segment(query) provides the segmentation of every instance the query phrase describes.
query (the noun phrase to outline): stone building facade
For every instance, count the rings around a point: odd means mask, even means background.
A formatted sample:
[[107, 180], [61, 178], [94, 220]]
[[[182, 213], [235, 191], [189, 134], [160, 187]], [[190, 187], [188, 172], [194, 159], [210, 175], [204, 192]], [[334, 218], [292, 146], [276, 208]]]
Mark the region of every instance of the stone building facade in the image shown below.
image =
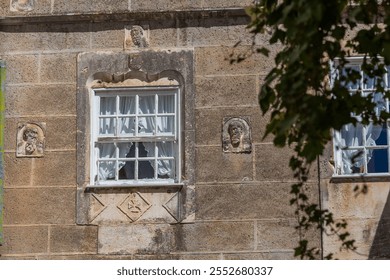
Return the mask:
[[[245, 28], [249, 20], [244, 9], [253, 1], [219, 0], [100, 0], [96, 1], [54, 0], [0, 0], [0, 60], [6, 64], [5, 100], [3, 215], [3, 244], [0, 248], [1, 259], [292, 259], [298, 236], [293, 208], [289, 206], [290, 185], [295, 181], [287, 164], [291, 150], [274, 148], [271, 138], [262, 138], [268, 118], [260, 113], [257, 96], [263, 78], [273, 63], [272, 51], [269, 58], [255, 55], [238, 64], [230, 64], [229, 57], [232, 53], [244, 53], [250, 50], [253, 39]], [[130, 98], [140, 99], [144, 91], [152, 92], [157, 100], [162, 99], [159, 92], [162, 88], [175, 98], [175, 110], [160, 112], [160, 103], [156, 101], [154, 115], [143, 116], [141, 101], [137, 101], [137, 113], [127, 113], [126, 118], [174, 118], [176, 125], [172, 136], [152, 138], [156, 143], [163, 140], [172, 143], [174, 151], [170, 164], [175, 167], [175, 175], [162, 175], [156, 169], [162, 156], [155, 153], [154, 180], [122, 184], [119, 166], [111, 181], [99, 174], [105, 159], [95, 153], [95, 148], [109, 142], [119, 148], [120, 137], [100, 137], [102, 119], [120, 119], [122, 93], [114, 93], [118, 101], [115, 113], [101, 116], [93, 109], [113, 92], [131, 92]], [[368, 194], [354, 198], [354, 182], [332, 181], [332, 147], [313, 170], [308, 186], [311, 199], [334, 211], [336, 217], [348, 219], [361, 254], [338, 251], [337, 242], [318, 231], [310, 231], [306, 237], [325, 252], [334, 251], [341, 258], [389, 258], [389, 185], [384, 181], [368, 183]], [[138, 155], [133, 161], [141, 170], [140, 142], [150, 139], [140, 134], [142, 130], [139, 126], [131, 141], [137, 143]], [[257, 45], [266, 44], [266, 35], [255, 37]]]

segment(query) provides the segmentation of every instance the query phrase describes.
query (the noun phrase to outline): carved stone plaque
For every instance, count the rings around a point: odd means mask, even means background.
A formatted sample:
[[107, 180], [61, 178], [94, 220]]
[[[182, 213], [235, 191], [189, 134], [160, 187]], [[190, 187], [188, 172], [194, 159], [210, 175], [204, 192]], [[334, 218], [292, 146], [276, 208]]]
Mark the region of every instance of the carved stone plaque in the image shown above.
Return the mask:
[[125, 43], [124, 45], [125, 49], [134, 48], [145, 48], [149, 46], [149, 35], [148, 26], [133, 25], [131, 26], [126, 27], [125, 34]]
[[45, 143], [45, 137], [46, 123], [40, 122], [30, 122], [26, 123], [18, 123], [17, 144], [17, 148], [16, 157], [43, 157], [44, 153]]
[[121, 204], [117, 206], [124, 214], [134, 222], [135, 221], [139, 219], [151, 206], [151, 204], [143, 197], [137, 192], [138, 193], [132, 193], [128, 196], [126, 198]]
[[36, 0], [11, 0], [10, 9], [11, 11], [16, 12], [23, 12], [32, 11], [34, 8], [34, 1]]
[[224, 118], [223, 123], [222, 135], [223, 151], [229, 153], [250, 153], [252, 148], [251, 141], [251, 133], [249, 123], [249, 117], [227, 117], [229, 118]]

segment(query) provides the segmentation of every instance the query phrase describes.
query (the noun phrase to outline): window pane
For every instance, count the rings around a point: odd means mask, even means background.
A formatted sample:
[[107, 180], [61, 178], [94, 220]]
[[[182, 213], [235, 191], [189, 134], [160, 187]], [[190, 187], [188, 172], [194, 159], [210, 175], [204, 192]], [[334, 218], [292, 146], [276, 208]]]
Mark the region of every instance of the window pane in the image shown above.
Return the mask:
[[103, 115], [115, 115], [116, 109], [116, 97], [100, 97], [100, 114]]
[[120, 114], [135, 114], [135, 96], [122, 96], [121, 98], [120, 96], [119, 106]]
[[343, 69], [342, 70], [341, 77], [346, 78], [348, 73], [349, 78], [354, 80], [347, 83], [343, 81], [342, 80], [341, 85], [343, 85], [348, 89], [352, 90], [356, 90], [359, 89], [360, 85], [360, 69], [358, 66], [354, 66], [352, 67], [347, 67]]
[[368, 76], [368, 75], [364, 73], [363, 76], [363, 85], [364, 89], [374, 89], [376, 86], [377, 79], [376, 78], [372, 78]]
[[174, 122], [175, 120], [174, 116], [167, 116], [163, 117], [159, 117], [157, 118], [158, 124], [158, 133], [165, 133], [174, 134], [174, 130], [175, 124]]
[[99, 134], [104, 135], [113, 135], [115, 134], [116, 126], [116, 118], [105, 117], [101, 117], [99, 120]]
[[154, 114], [155, 112], [155, 95], [143, 96], [145, 95], [139, 95], [139, 114]]
[[135, 161], [126, 161], [122, 163], [118, 173], [119, 179], [122, 180], [134, 179], [135, 165]]
[[155, 157], [155, 144], [154, 142], [150, 142], [144, 143], [140, 142], [138, 145], [138, 156], [141, 157]]
[[119, 158], [135, 158], [135, 143], [120, 143], [118, 144], [119, 154]]
[[116, 148], [114, 144], [112, 143], [99, 143], [101, 144], [97, 144], [97, 145], [99, 149], [99, 159], [106, 158], [115, 158], [116, 156]]
[[175, 100], [174, 95], [159, 95], [158, 98], [158, 112], [161, 113], [174, 113], [175, 111]]
[[140, 160], [138, 163], [138, 179], [154, 179], [154, 169], [151, 162], [148, 160]]
[[342, 174], [365, 173], [364, 166], [364, 150], [343, 150], [342, 153]]
[[387, 132], [386, 125], [369, 125], [367, 128], [367, 138], [368, 138], [367, 142], [367, 146], [386, 145], [387, 145]]
[[123, 135], [123, 134], [127, 134], [134, 135], [135, 131], [135, 118], [133, 117], [128, 117], [124, 118], [119, 118], [119, 133]]
[[115, 179], [116, 167], [116, 162], [114, 161], [100, 161], [98, 162], [99, 170], [98, 169], [99, 176], [99, 180], [113, 180]]
[[155, 118], [154, 116], [152, 117], [140, 117], [138, 123], [138, 133], [141, 134], [154, 134], [155, 130]]
[[340, 132], [341, 139], [340, 140], [341, 143], [338, 143], [340, 149], [341, 148], [355, 146], [363, 146], [363, 125], [358, 123], [356, 126], [350, 124], [343, 126], [342, 130]]
[[174, 164], [174, 160], [159, 160], [157, 161], [158, 165], [158, 178], [166, 179], [173, 178], [174, 178], [174, 168], [173, 170]]
[[157, 157], [161, 158], [162, 157], [173, 157], [173, 150], [174, 152], [173, 146], [173, 142], [158, 142], [156, 145], [158, 150], [157, 155]]
[[368, 150], [367, 155], [367, 163], [368, 173], [381, 173], [388, 172], [388, 154], [387, 149], [376, 149], [374, 150]]

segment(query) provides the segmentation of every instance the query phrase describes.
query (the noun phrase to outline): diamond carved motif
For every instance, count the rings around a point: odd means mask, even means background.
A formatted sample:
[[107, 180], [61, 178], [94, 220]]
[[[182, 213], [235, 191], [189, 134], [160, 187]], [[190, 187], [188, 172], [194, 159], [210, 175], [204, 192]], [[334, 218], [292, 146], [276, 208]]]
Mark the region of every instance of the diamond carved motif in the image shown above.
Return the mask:
[[136, 193], [132, 193], [127, 196], [117, 207], [120, 211], [124, 213], [127, 217], [133, 221], [133, 222], [139, 219], [151, 206], [151, 204], [143, 197], [137, 192]]
[[179, 206], [178, 202], [179, 196], [177, 191], [175, 194], [173, 194], [170, 198], [163, 206], [172, 217], [177, 221], [179, 221]]
[[91, 221], [95, 220], [107, 207], [102, 201], [102, 199], [101, 197], [94, 194], [92, 194], [91, 205], [90, 207], [91, 211]]

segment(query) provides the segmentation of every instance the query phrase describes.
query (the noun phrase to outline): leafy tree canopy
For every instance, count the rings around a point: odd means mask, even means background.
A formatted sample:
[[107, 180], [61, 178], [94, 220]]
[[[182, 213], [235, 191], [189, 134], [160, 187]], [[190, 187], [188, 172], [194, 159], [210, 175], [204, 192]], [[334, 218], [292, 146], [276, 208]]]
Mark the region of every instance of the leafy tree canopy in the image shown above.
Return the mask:
[[[375, 105], [371, 99], [357, 94], [350, 94], [344, 83], [362, 78], [357, 71], [348, 71], [330, 84], [331, 71], [341, 70], [348, 61], [347, 57], [359, 55], [363, 57], [362, 69], [370, 78], [377, 77], [377, 92], [381, 92], [390, 97], [383, 87], [381, 82], [386, 69], [385, 65], [390, 65], [390, 0], [358, 0], [354, 1], [338, 0], [315, 1], [311, 0], [261, 0], [248, 9], [248, 13], [251, 17], [250, 29], [253, 34], [265, 33], [269, 35], [269, 48], [278, 49], [275, 59], [275, 65], [268, 73], [259, 94], [259, 101], [263, 114], [270, 113], [271, 118], [265, 133], [274, 135], [274, 144], [280, 146], [291, 145], [296, 152], [289, 162], [299, 183], [293, 185], [291, 191], [294, 197], [290, 203], [296, 206], [299, 222], [299, 229], [306, 229], [314, 225], [323, 229], [329, 227], [332, 234], [337, 234], [345, 248], [354, 249], [354, 243], [343, 230], [347, 224], [335, 222], [330, 212], [322, 210], [317, 204], [310, 203], [304, 190], [310, 166], [322, 153], [326, 144], [332, 139], [332, 129], [339, 130], [346, 123], [356, 123], [356, 119], [351, 113], [361, 116], [361, 121], [367, 124], [370, 120], [378, 123], [383, 122], [390, 116], [384, 111], [380, 116], [375, 115], [374, 110]], [[295, 253], [302, 257], [314, 258], [317, 251], [307, 245], [307, 241], [302, 239]], [[262, 46], [255, 51], [268, 55], [270, 50]]]

